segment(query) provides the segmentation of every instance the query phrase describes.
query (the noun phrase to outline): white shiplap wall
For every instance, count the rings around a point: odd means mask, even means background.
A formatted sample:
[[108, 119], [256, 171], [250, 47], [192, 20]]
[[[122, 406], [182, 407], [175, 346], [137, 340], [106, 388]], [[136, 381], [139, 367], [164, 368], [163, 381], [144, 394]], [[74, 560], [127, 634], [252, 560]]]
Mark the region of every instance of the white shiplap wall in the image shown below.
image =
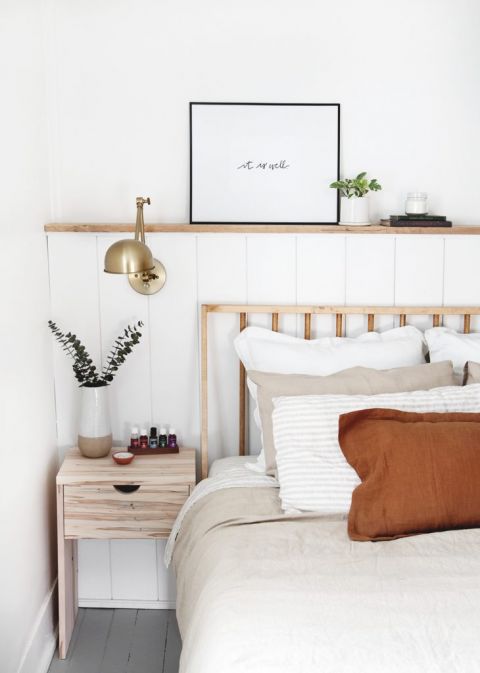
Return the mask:
[[[480, 277], [477, 264], [480, 257], [480, 237], [424, 235], [258, 234], [173, 233], [148, 235], [148, 245], [167, 268], [167, 283], [160, 293], [148, 298], [133, 292], [125, 278], [102, 273], [105, 249], [123, 235], [57, 233], [48, 235], [52, 317], [60, 325], [79, 334], [98, 362], [124, 324], [141, 318], [145, 323], [143, 341], [125, 364], [110, 389], [113, 431], [116, 443], [126, 443], [131, 425], [174, 425], [183, 445], [199, 447], [199, 346], [198, 304], [215, 302], [409, 305], [480, 304]], [[174, 602], [174, 580], [162, 565], [163, 542], [145, 541], [83, 541], [79, 546], [79, 592], [81, 605], [118, 605], [167, 607]], [[238, 366], [231, 343], [238, 328], [233, 316], [219, 315], [212, 317], [210, 375], [211, 459], [235, 453], [237, 437], [237, 400]], [[59, 349], [55, 349], [55, 378], [58, 443], [61, 451], [75, 444], [78, 395], [69, 363]], [[333, 318], [319, 317], [313, 319], [313, 336], [333, 333]], [[362, 317], [350, 317], [346, 335], [356, 335], [367, 329]], [[284, 318], [280, 329], [301, 336], [301, 321], [291, 317]], [[250, 439], [251, 450], [257, 452], [259, 439], [252, 427]], [[378, 324], [380, 329], [390, 328], [394, 321], [386, 315]], [[268, 320], [259, 315], [254, 322], [268, 326]], [[454, 317], [448, 323], [457, 328], [460, 322]], [[415, 324], [426, 326], [421, 317]]]

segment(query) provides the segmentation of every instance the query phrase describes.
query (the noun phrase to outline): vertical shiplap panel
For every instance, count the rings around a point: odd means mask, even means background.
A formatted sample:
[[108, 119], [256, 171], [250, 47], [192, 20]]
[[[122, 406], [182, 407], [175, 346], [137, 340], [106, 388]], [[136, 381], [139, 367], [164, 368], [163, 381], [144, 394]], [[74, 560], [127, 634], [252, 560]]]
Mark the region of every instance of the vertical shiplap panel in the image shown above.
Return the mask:
[[[346, 305], [394, 305], [394, 275], [395, 253], [395, 240], [393, 236], [357, 235], [347, 236], [346, 251]], [[351, 316], [347, 322], [347, 336], [356, 336], [367, 331], [366, 317]], [[377, 318], [375, 328], [381, 330], [391, 328], [395, 322], [389, 315]]]
[[122, 334], [126, 325], [141, 320], [144, 324], [141, 342], [133, 350], [116, 374], [115, 379], [109, 387], [113, 438], [116, 443], [125, 446], [129, 439], [132, 425], [148, 427], [151, 420], [151, 395], [150, 334], [148, 297], [133, 290], [128, 282], [127, 276], [104, 273], [104, 258], [107, 248], [123, 236], [98, 236], [98, 256], [100, 323], [103, 356], [104, 362], [118, 335]]
[[[342, 235], [315, 235], [307, 234], [297, 236], [297, 304], [327, 305], [343, 305], [345, 301], [345, 255], [346, 237]], [[312, 316], [312, 326], [311, 338], [317, 338], [321, 336], [333, 336], [335, 332], [335, 316]], [[303, 316], [300, 316], [299, 322], [298, 335], [303, 337]]]
[[[478, 270], [480, 255], [480, 237], [474, 236], [446, 236], [445, 241], [444, 299], [445, 305], [463, 305], [480, 306], [480, 275]], [[463, 324], [460, 318], [449, 318], [445, 324], [456, 329], [463, 330]], [[471, 331], [480, 331], [480, 318], [471, 316]]]
[[[164, 264], [167, 274], [167, 280], [162, 290], [149, 298], [150, 345], [151, 354], [152, 423], [158, 427], [175, 427], [180, 445], [199, 449], [199, 407], [197, 285], [196, 240], [195, 234], [178, 234], [150, 234], [145, 238], [154, 256]], [[165, 541], [156, 541], [158, 600], [173, 605], [175, 600], [175, 582], [173, 568], [166, 569], [163, 560]]]
[[[73, 332], [79, 337], [99, 367], [101, 359], [101, 345], [99, 323], [99, 310], [96, 237], [91, 234], [50, 234], [48, 240], [51, 298], [51, 317], [64, 332]], [[72, 360], [65, 355], [60, 346], [54, 343], [54, 366], [57, 424], [57, 440], [61, 452], [70, 447], [76, 445], [80, 392], [72, 370]]]
[[[113, 382], [109, 387], [113, 438], [116, 444], [125, 446], [128, 442], [132, 425], [149, 428], [152, 416], [151, 399], [150, 330], [149, 319], [149, 298], [134, 291], [129, 284], [126, 276], [104, 273], [104, 256], [108, 247], [124, 236], [98, 236], [98, 261], [100, 324], [103, 358], [104, 362], [117, 336], [121, 334], [126, 325], [142, 319], [143, 324], [141, 343], [137, 345], [118, 371]], [[110, 545], [113, 598], [127, 598], [136, 597], [130, 579], [125, 570], [125, 558], [130, 558], [131, 567], [141, 566], [145, 575], [140, 584], [138, 599], [148, 593], [148, 600], [157, 600], [156, 565], [148, 560], [156, 557], [154, 540], [142, 541], [133, 540], [122, 543], [111, 541]], [[155, 588], [146, 590], [146, 586]]]
[[111, 593], [110, 570], [110, 552], [108, 540], [80, 540], [78, 547], [78, 565], [79, 569], [78, 578], [78, 594], [80, 607], [83, 600], [110, 600], [112, 597]]
[[[97, 366], [101, 367], [101, 340], [99, 310], [97, 239], [93, 234], [50, 234], [48, 240], [52, 318], [65, 331], [72, 331], [82, 340]], [[79, 406], [79, 389], [72, 372], [71, 361], [55, 343], [54, 348], [54, 366], [58, 445], [61, 453], [77, 443], [77, 429]], [[79, 592], [81, 597], [110, 598], [110, 584], [109, 541], [92, 540], [78, 542], [79, 552], [78, 572], [79, 576]]]
[[[238, 396], [239, 362], [233, 347], [233, 341], [239, 330], [239, 317], [234, 315], [209, 314], [209, 325], [209, 459], [210, 463], [216, 458], [238, 454]], [[198, 299], [199, 305], [203, 303], [245, 303], [247, 299], [246, 274], [246, 236], [237, 234], [211, 235], [206, 234], [197, 237], [198, 276]]]
[[167, 272], [167, 279], [163, 289], [149, 298], [152, 410], [152, 423], [157, 426], [174, 427], [180, 444], [198, 449], [199, 436], [198, 353], [196, 284], [196, 242], [194, 234], [152, 234], [147, 237], [147, 242], [156, 258], [164, 264]]
[[[280, 234], [247, 235], [247, 299], [249, 304], [297, 304], [296, 277], [296, 236]], [[251, 453], [258, 453], [261, 446], [260, 432], [253, 419], [254, 405], [249, 404], [249, 449]], [[297, 320], [295, 316], [284, 316], [279, 318], [279, 331], [293, 335], [297, 335]], [[271, 316], [252, 315], [248, 324], [271, 328]]]
[[[396, 238], [395, 289], [395, 304], [411, 306], [442, 306], [443, 300], [444, 239], [440, 236], [401, 235]], [[423, 330], [432, 326], [432, 318], [420, 316], [407, 316], [407, 323], [414, 325]]]
[[139, 600], [156, 601], [158, 597], [157, 576], [157, 563], [156, 544], [154, 540], [114, 540], [110, 541], [111, 549], [112, 583], [112, 599], [117, 600]]
[[[296, 275], [296, 237], [292, 235], [279, 234], [247, 235], [247, 296], [249, 304], [297, 304]], [[280, 321], [280, 331], [296, 335], [296, 319], [292, 316], [284, 316]], [[260, 316], [252, 317], [249, 323], [271, 328], [271, 317]]]

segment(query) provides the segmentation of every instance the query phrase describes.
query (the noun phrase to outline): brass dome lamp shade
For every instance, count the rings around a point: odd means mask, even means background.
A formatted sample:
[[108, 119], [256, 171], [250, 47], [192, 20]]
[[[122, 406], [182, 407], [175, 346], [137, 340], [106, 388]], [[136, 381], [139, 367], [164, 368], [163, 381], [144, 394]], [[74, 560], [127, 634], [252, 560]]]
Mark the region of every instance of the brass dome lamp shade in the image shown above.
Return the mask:
[[143, 205], [152, 203], [150, 198], [136, 197], [137, 213], [135, 235], [135, 239], [123, 239], [112, 244], [108, 249], [105, 256], [104, 271], [108, 273], [119, 274], [128, 274], [128, 279], [132, 288], [141, 294], [150, 295], [159, 291], [166, 282], [166, 270], [161, 262], [153, 258], [151, 251], [145, 243], [145, 237], [143, 211]]

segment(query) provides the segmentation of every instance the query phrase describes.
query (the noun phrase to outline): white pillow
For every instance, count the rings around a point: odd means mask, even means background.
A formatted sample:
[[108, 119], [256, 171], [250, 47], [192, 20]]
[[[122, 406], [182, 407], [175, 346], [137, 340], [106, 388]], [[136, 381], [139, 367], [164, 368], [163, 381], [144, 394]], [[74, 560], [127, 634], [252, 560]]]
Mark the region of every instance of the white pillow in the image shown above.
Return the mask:
[[460, 383], [463, 379], [463, 375], [465, 363], [470, 360], [471, 361], [480, 362], [480, 333], [466, 334], [459, 333], [452, 329], [443, 327], [435, 327], [425, 331], [425, 336], [430, 354], [430, 362], [439, 362], [447, 359], [453, 362], [455, 372], [459, 378]]
[[361, 366], [382, 369], [415, 365], [425, 363], [423, 348], [425, 343], [422, 332], [413, 326], [406, 326], [392, 329], [381, 333], [375, 332], [368, 332], [356, 338], [340, 337], [326, 337], [313, 340], [306, 340], [254, 326], [245, 329], [234, 340], [235, 349], [246, 369], [273, 373], [294, 374], [327, 375], [355, 366]]
[[245, 467], [249, 464], [255, 464], [257, 456], [231, 456], [214, 460], [209, 469], [208, 473], [208, 477], [214, 477], [229, 471], [233, 469], [234, 470]]
[[[368, 332], [356, 338], [340, 337], [326, 337], [313, 340], [305, 340], [263, 328], [251, 326], [242, 331], [234, 340], [235, 349], [246, 369], [273, 373], [294, 374], [327, 375], [356, 366], [363, 366], [378, 369], [388, 369], [396, 367], [411, 366], [425, 363], [424, 350], [425, 343], [422, 332], [412, 326], [396, 328], [380, 333]], [[261, 429], [260, 417], [256, 401], [256, 386], [247, 376], [247, 385], [255, 403], [254, 417], [256, 425]], [[265, 472], [265, 461], [262, 447], [257, 463], [248, 464], [249, 469], [259, 472]]]
[[480, 383], [464, 387], [453, 386], [420, 391], [374, 395], [327, 395], [284, 397], [274, 398], [273, 427], [280, 494], [283, 510], [298, 510], [337, 514], [347, 514], [350, 506], [352, 491], [360, 482], [354, 469], [347, 462], [338, 444], [338, 432], [339, 416], [344, 413], [367, 408], [391, 408], [405, 411], [422, 412], [480, 412]]

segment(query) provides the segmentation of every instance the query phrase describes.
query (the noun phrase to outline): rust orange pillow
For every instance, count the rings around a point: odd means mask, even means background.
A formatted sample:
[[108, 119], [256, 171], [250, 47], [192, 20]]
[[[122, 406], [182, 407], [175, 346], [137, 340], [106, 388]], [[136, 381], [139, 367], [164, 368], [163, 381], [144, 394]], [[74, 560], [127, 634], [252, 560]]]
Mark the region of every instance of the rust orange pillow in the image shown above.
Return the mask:
[[348, 521], [348, 532], [351, 540], [389, 540], [415, 534], [454, 529], [480, 527], [480, 413], [416, 413], [385, 409], [367, 409], [341, 415], [339, 423], [339, 442], [346, 459], [355, 470], [362, 482], [353, 492]]

